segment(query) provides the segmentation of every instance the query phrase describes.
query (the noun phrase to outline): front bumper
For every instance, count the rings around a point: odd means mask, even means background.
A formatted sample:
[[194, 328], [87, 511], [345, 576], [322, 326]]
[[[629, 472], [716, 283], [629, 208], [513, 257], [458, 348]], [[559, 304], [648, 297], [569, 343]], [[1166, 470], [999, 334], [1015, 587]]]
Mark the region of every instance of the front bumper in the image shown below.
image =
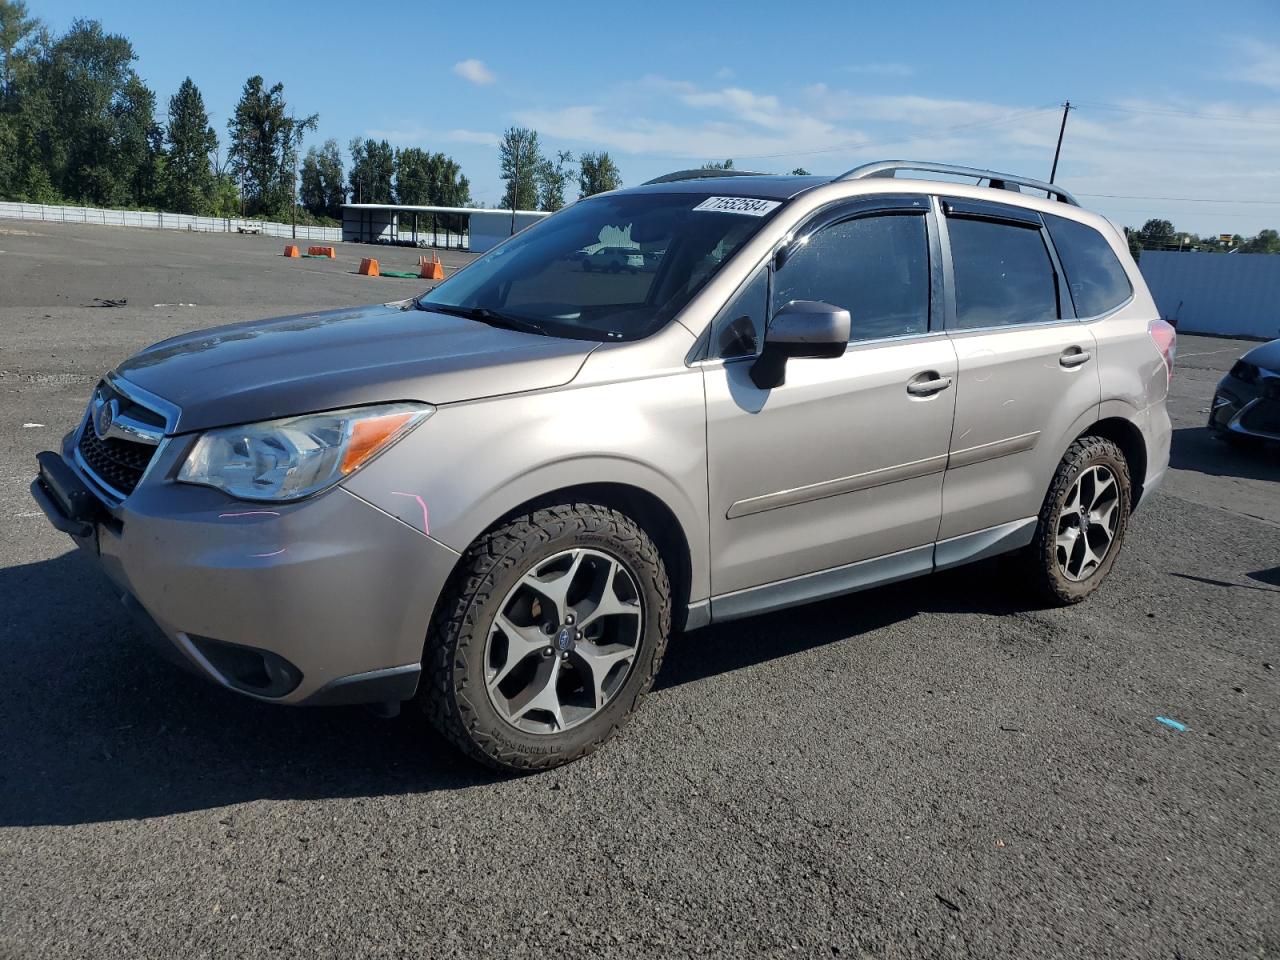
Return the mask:
[[1229, 375], [1216, 386], [1207, 426], [1218, 432], [1275, 441], [1280, 441], [1280, 377], [1269, 376], [1256, 383], [1247, 383]]
[[[259, 699], [292, 704], [380, 702], [410, 698], [416, 690], [425, 637], [434, 606], [459, 554], [340, 487], [299, 503], [271, 505], [241, 503], [211, 489], [159, 480], [142, 484], [123, 502], [112, 506], [96, 495], [71, 454], [71, 434], [60, 454], [41, 454], [42, 475], [32, 485], [33, 496], [56, 528], [68, 533], [81, 548], [93, 554], [129, 604], [140, 608], [186, 664], [218, 684]], [[170, 477], [183, 452], [179, 443], [157, 454], [154, 476]]]

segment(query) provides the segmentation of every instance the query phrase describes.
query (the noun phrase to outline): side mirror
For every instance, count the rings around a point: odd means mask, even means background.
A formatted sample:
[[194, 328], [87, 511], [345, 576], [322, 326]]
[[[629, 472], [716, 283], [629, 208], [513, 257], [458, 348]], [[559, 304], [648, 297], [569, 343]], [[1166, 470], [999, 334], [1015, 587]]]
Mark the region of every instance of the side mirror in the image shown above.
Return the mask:
[[851, 330], [851, 317], [848, 310], [820, 301], [792, 301], [777, 311], [766, 331], [764, 348], [750, 370], [751, 380], [759, 389], [771, 389], [785, 383], [786, 360], [793, 358], [836, 358], [845, 354]]

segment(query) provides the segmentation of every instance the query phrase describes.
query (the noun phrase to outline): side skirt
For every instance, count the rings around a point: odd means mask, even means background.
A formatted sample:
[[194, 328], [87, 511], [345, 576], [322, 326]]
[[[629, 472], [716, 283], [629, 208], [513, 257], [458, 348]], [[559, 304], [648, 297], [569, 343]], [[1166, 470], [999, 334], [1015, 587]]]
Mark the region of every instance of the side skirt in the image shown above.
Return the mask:
[[1021, 548], [1029, 544], [1033, 538], [1037, 519], [1033, 517], [999, 525], [936, 543], [850, 564], [713, 597], [710, 602], [710, 621], [718, 623], [830, 598], [950, 568]]

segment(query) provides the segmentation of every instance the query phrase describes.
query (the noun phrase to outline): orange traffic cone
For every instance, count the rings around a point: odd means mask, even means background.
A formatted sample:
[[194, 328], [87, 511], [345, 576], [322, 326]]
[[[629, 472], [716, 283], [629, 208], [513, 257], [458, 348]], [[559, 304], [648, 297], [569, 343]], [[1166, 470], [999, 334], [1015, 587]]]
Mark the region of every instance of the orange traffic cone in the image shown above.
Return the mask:
[[299, 258], [300, 256], [298, 245], [294, 245], [286, 245], [284, 249], [283, 256], [287, 258]]
[[380, 276], [379, 265], [377, 259], [367, 258], [362, 258], [358, 273], [362, 275], [377, 277]]

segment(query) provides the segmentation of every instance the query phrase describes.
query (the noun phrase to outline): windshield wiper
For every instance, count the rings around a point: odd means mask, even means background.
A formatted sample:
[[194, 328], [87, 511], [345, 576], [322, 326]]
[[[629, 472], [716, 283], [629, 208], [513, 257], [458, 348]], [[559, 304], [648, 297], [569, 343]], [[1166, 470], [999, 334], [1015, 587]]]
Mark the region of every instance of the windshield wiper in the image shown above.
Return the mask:
[[418, 309], [441, 312], [474, 320], [496, 327], [546, 335], [546, 329], [535, 321], [496, 311], [486, 307], [469, 307], [431, 303], [427, 301], [416, 301]]

